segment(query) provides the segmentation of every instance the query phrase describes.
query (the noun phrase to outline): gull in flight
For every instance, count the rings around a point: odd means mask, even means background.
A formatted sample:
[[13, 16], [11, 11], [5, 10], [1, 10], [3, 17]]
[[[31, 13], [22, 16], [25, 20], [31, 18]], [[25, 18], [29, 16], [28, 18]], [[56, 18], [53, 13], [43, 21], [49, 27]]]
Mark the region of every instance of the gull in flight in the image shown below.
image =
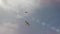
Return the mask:
[[29, 26], [30, 25], [28, 21], [25, 21], [25, 23]]

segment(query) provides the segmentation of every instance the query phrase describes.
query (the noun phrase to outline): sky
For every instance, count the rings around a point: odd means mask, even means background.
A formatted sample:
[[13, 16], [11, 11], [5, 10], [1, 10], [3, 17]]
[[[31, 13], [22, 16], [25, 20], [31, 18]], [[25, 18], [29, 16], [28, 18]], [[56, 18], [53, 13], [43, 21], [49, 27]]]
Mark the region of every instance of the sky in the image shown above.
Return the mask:
[[[37, 1], [36, 0], [0, 0], [0, 34], [60, 34], [60, 10], [59, 9], [60, 9], [60, 5], [59, 4], [51, 4], [50, 3], [45, 5], [45, 4], [44, 5], [40, 3], [41, 2], [41, 0], [37, 0]], [[30, 25], [28, 25], [24, 22], [27, 21]], [[27, 12], [26, 14], [25, 12]], [[45, 3], [45, 2], [44, 3]], [[50, 4], [50, 5], [49, 4]]]

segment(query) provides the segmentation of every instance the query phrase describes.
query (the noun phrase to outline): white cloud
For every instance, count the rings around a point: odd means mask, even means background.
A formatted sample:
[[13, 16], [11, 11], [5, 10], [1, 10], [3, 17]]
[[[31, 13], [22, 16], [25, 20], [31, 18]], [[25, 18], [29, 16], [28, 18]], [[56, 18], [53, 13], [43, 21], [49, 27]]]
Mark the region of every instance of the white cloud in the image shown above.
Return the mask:
[[[30, 16], [32, 12], [33, 13], [34, 8], [35, 9], [36, 6], [36, 3], [35, 0], [0, 0], [0, 7], [2, 8], [0, 9], [0, 15], [1, 17], [0, 18], [3, 23], [3, 26], [2, 27], [0, 27], [0, 32], [2, 32], [3, 34], [5, 34], [5, 32], [7, 32], [9, 30], [7, 26], [13, 27], [12, 26], [14, 27], [17, 26], [17, 24], [11, 24], [11, 22], [8, 21], [12, 21], [13, 22], [15, 20], [15, 16], [16, 18], [20, 19], [20, 18], [23, 18], [24, 14], [25, 11], [27, 11]], [[4, 19], [8, 19], [4, 21]], [[19, 13], [19, 15], [17, 13]], [[7, 21], [6, 23], [5, 21]], [[18, 12], [17, 12], [18, 11]], [[23, 15], [23, 16], [22, 16]]]

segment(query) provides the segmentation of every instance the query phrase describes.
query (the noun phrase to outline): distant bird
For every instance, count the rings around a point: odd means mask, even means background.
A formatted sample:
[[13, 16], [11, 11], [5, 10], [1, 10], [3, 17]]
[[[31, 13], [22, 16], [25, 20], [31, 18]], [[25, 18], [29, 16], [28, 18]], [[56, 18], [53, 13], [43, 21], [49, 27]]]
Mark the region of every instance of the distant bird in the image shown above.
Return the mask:
[[29, 22], [25, 21], [25, 23], [29, 26], [30, 25]]
[[24, 12], [27, 13], [29, 12]]

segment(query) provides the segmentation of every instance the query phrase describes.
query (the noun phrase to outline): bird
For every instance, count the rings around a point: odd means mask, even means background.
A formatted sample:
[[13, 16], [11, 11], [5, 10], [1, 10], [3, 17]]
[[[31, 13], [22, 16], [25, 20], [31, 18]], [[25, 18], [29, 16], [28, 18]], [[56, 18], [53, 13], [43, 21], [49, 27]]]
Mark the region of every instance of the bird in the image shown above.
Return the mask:
[[29, 12], [24, 12], [27, 13]]
[[25, 21], [25, 23], [29, 26], [30, 25], [28, 21]]

